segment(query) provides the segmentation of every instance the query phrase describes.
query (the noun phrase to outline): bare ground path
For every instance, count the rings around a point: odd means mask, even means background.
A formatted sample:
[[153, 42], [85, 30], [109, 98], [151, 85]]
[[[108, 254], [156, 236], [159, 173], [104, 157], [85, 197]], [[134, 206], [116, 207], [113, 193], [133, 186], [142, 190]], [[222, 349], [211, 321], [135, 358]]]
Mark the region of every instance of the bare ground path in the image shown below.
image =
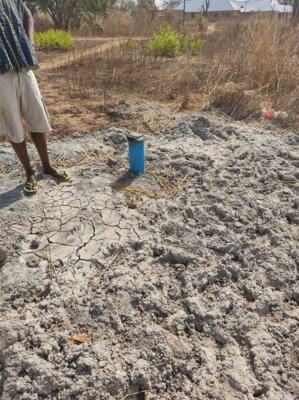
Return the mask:
[[86, 42], [90, 41], [93, 45], [91, 47], [84, 50], [82, 47], [78, 48], [66, 53], [61, 53], [57, 55], [52, 59], [41, 64], [41, 70], [42, 72], [65, 66], [81, 58], [88, 57], [106, 51], [111, 48], [116, 47], [125, 39], [121, 38], [111, 38], [107, 39], [103, 38], [90, 38], [78, 37], [75, 42]]

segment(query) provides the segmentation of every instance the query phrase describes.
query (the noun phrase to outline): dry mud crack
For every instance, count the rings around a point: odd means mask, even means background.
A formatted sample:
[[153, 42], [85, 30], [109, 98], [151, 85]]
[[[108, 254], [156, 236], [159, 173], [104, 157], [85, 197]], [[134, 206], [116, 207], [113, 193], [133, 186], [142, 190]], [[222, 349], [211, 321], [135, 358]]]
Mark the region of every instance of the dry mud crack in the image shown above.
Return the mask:
[[[0, 271], [0, 387], [2, 399], [98, 399], [102, 400], [125, 399], [245, 399], [294, 400], [298, 398], [299, 252], [299, 136], [269, 131], [246, 125], [229, 125], [208, 115], [191, 114], [171, 122], [165, 131], [146, 136], [149, 174], [134, 179], [126, 174], [127, 158], [126, 130], [118, 128], [50, 143], [51, 156], [63, 162], [74, 175], [73, 183], [60, 184], [40, 175], [39, 193], [30, 199], [22, 195], [22, 172], [9, 145], [0, 144], [1, 183], [0, 204], [0, 242], [9, 252], [9, 261]], [[91, 335], [91, 342], [71, 345], [70, 338], [75, 332]], [[115, 111], [127, 115], [135, 106], [123, 102]], [[36, 158], [35, 150], [30, 146], [31, 155]]]

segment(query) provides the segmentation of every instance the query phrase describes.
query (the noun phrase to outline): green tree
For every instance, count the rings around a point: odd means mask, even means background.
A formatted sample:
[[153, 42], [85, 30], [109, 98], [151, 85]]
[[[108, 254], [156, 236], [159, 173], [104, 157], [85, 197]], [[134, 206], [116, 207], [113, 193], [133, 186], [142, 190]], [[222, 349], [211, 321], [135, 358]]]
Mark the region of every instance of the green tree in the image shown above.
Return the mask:
[[74, 27], [78, 27], [83, 13], [88, 12], [98, 15], [104, 16], [108, 14], [117, 0], [27, 0], [26, 2], [32, 11], [42, 11], [48, 13], [54, 22], [56, 28], [61, 29], [68, 30]]
[[137, 0], [137, 2], [136, 13], [139, 15], [147, 16], [151, 13], [155, 11], [157, 8], [155, 2], [155, 0]]
[[121, 0], [117, 3], [117, 7], [119, 11], [126, 13], [131, 15], [136, 14], [137, 6], [137, 5], [136, 1], [132, 0]]
[[84, 0], [27, 0], [27, 3], [31, 9], [38, 10], [48, 13], [52, 19], [54, 23], [56, 28], [61, 29], [68, 30], [72, 27], [77, 25], [79, 21], [82, 7]]
[[116, 4], [116, 0], [87, 0], [83, 1], [83, 9], [88, 12], [95, 13], [99, 15], [105, 16], [109, 14], [111, 10], [115, 5]]

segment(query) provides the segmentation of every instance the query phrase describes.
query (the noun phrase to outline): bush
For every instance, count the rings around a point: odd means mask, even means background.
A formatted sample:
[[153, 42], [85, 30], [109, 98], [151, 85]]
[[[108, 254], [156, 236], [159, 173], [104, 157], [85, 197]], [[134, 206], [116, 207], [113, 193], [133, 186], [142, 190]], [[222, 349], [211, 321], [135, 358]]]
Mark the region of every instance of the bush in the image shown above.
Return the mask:
[[54, 30], [52, 29], [42, 33], [36, 33], [35, 36], [35, 42], [37, 46], [39, 46], [44, 49], [62, 49], [66, 50], [71, 48], [74, 46], [74, 42], [70, 32], [58, 30]]
[[206, 31], [207, 29], [208, 23], [207, 25], [206, 17], [201, 13], [200, 12], [198, 19], [198, 29], [201, 31]]
[[179, 55], [182, 51], [181, 38], [180, 34], [175, 31], [169, 26], [165, 26], [158, 31], [154, 33], [153, 38], [148, 41], [147, 47], [148, 51], [156, 55]]
[[189, 49], [193, 55], [200, 53], [203, 49], [204, 44], [204, 40], [200, 38], [193, 38], [192, 40], [191, 38], [189, 45]]
[[194, 38], [187, 36], [182, 36], [171, 28], [170, 26], [165, 26], [159, 30], [160, 31], [155, 32], [152, 39], [148, 43], [147, 47], [149, 52], [154, 54], [163, 56], [168, 55], [177, 55], [189, 52], [194, 55], [202, 51], [204, 43], [202, 39], [198, 38]]
[[138, 42], [135, 40], [131, 38], [130, 38], [126, 40], [122, 43], [121, 42], [121, 47], [126, 50], [136, 50], [138, 47]]

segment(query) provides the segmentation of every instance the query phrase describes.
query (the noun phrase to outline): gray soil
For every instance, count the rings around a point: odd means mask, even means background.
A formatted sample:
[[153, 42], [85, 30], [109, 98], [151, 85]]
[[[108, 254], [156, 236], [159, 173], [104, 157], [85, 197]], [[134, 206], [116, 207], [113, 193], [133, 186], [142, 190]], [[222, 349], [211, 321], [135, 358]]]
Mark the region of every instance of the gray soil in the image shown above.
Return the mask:
[[[8, 252], [8, 262], [0, 270], [0, 388], [3, 400], [59, 399], [64, 400], [122, 400], [159, 399], [168, 400], [243, 399], [298, 400], [299, 322], [299, 245], [299, 135], [270, 131], [265, 127], [231, 123], [206, 114], [187, 114], [169, 123], [165, 131], [146, 135], [149, 173], [139, 178], [128, 175], [126, 128], [111, 128], [103, 132], [63, 139], [49, 144], [52, 158], [62, 157], [74, 177], [73, 182], [60, 184], [40, 174], [39, 193], [31, 198], [22, 194], [23, 172], [8, 144], [0, 144], [0, 164], [6, 171], [1, 177], [0, 208], [0, 243]], [[113, 118], [131, 118], [137, 108], [122, 102], [115, 110]], [[70, 341], [73, 334], [88, 334], [92, 342]], [[160, 115], [162, 110], [149, 105], [149, 113]], [[37, 161], [35, 149], [30, 145], [30, 154]]]

